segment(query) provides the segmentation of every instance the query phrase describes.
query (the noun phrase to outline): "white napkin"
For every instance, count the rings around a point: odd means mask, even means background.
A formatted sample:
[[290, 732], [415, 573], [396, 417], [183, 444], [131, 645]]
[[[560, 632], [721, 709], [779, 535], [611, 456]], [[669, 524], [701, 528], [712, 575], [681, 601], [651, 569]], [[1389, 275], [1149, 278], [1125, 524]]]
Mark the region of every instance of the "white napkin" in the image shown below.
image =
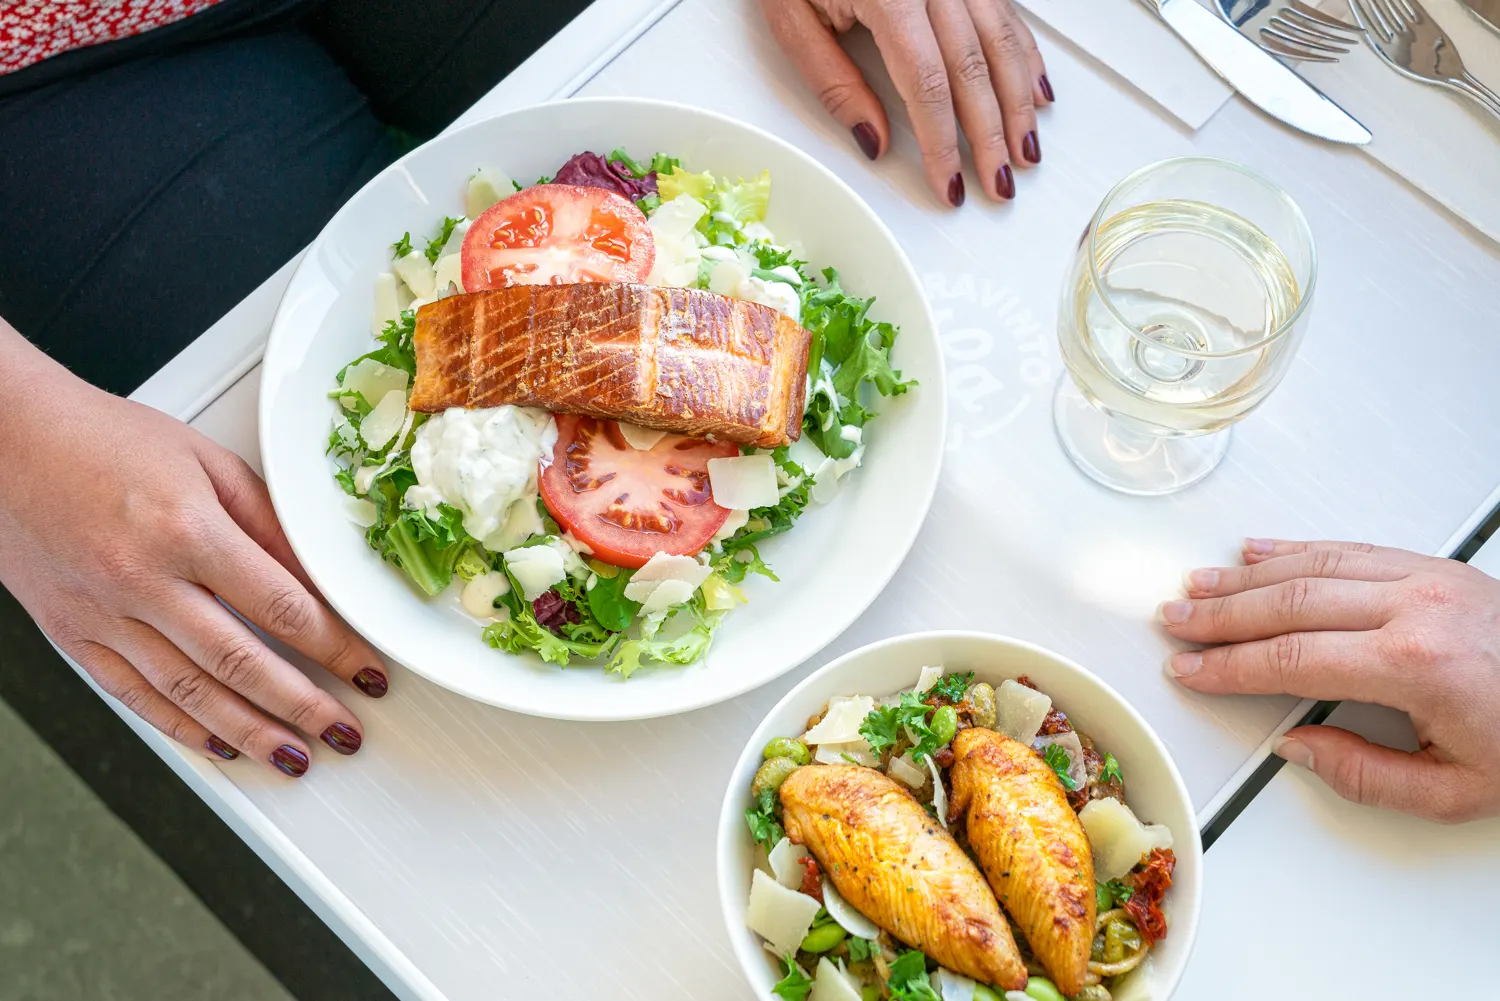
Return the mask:
[[1194, 131], [1200, 127], [1225, 103], [1234, 90], [1196, 57], [1159, 18], [1136, 0], [1017, 0], [1022, 7], [1096, 59], [1109, 67]]

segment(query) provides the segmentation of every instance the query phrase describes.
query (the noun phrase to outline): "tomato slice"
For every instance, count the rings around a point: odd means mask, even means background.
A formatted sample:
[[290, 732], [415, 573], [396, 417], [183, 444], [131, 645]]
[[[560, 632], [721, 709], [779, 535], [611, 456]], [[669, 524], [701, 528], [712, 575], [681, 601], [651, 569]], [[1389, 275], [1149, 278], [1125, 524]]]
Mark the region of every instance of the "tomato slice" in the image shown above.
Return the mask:
[[641, 568], [658, 550], [671, 555], [693, 555], [703, 549], [722, 526], [730, 512], [712, 501], [707, 464], [710, 459], [739, 455], [736, 444], [667, 434], [651, 450], [637, 450], [626, 443], [615, 421], [557, 414], [558, 437], [551, 462], [544, 465], [539, 486], [546, 507], [559, 524], [592, 549], [595, 557], [609, 564], [630, 568]]
[[581, 282], [644, 282], [652, 268], [655, 252], [652, 234], [644, 214], [626, 198], [601, 188], [542, 183], [497, 202], [478, 217], [468, 230], [461, 248], [462, 283], [467, 292], [526, 284], [567, 284]]

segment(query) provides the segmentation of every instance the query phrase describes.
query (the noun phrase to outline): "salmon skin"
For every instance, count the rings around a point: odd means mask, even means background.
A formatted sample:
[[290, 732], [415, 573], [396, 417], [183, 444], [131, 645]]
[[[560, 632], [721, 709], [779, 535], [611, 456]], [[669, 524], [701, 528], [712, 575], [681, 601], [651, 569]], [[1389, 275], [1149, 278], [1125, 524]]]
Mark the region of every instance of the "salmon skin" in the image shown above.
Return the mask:
[[634, 284], [580, 283], [561, 285], [522, 285], [446, 297], [417, 310], [414, 340], [417, 369], [409, 404], [413, 411], [436, 412], [452, 407], [484, 408], [510, 404], [631, 422], [646, 427], [772, 449], [799, 438], [806, 394], [806, 372], [811, 333], [771, 307], [699, 290]]

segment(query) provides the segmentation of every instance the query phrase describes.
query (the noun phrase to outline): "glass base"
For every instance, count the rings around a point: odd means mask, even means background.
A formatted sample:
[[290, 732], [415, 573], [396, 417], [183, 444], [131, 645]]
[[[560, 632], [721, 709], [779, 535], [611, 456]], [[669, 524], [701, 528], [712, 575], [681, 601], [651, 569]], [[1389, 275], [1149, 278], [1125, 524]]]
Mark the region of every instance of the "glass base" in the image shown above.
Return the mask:
[[1064, 451], [1087, 476], [1110, 489], [1133, 495], [1150, 496], [1169, 494], [1186, 488], [1205, 478], [1221, 461], [1230, 445], [1231, 429], [1198, 436], [1162, 436], [1143, 429], [1127, 419], [1113, 417], [1095, 407], [1079, 390], [1066, 373], [1055, 391], [1053, 410], [1055, 428]]

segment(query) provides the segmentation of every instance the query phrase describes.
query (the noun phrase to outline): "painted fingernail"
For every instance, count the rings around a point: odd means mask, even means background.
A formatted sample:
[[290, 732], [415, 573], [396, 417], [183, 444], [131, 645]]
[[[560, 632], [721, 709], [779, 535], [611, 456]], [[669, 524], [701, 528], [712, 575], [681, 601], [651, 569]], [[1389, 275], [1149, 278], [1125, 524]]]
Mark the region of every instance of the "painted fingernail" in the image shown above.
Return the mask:
[[1310, 770], [1314, 770], [1314, 757], [1311, 747], [1294, 737], [1283, 736], [1278, 739], [1273, 747], [1273, 752], [1288, 762]]
[[358, 751], [362, 743], [362, 736], [358, 731], [344, 723], [338, 722], [331, 725], [324, 730], [320, 736], [321, 740], [338, 753], [345, 755], [351, 755]]
[[1036, 164], [1041, 161], [1041, 154], [1038, 135], [1036, 131], [1032, 129], [1023, 140], [1023, 156], [1029, 163]]
[[1167, 625], [1178, 625], [1186, 622], [1192, 613], [1192, 603], [1187, 601], [1169, 601], [1164, 603], [1159, 607], [1158, 614], [1160, 621]]
[[300, 777], [307, 771], [309, 762], [305, 753], [290, 745], [281, 745], [270, 754], [270, 761], [275, 767], [290, 777]]
[[1201, 669], [1203, 661], [1202, 653], [1194, 651], [1188, 651], [1175, 654], [1168, 658], [1166, 665], [1169, 676], [1175, 679], [1190, 677]]
[[389, 689], [388, 679], [384, 673], [374, 668], [367, 667], [362, 669], [355, 674], [352, 679], [353, 684], [366, 695], [372, 698], [382, 698]]
[[1270, 540], [1253, 538], [1246, 538], [1243, 543], [1243, 551], [1247, 553], [1258, 555], [1265, 555], [1270, 553], [1274, 550], [1274, 545]]
[[1198, 569], [1190, 572], [1187, 576], [1187, 586], [1189, 591], [1208, 591], [1217, 587], [1220, 577], [1219, 571], [1211, 569]]
[[1013, 172], [1010, 165], [1006, 164], [999, 168], [996, 175], [996, 186], [998, 194], [1004, 199], [1009, 200], [1015, 198], [1015, 188]]
[[206, 742], [206, 748], [215, 755], [225, 760], [233, 760], [237, 758], [240, 752], [228, 744], [216, 735], [210, 735]]
[[961, 172], [953, 175], [948, 184], [947, 194], [949, 203], [955, 208], [962, 206], [965, 200], [965, 186]]
[[879, 138], [872, 126], [866, 122], [862, 122], [853, 127], [852, 133], [856, 142], [866, 157], [871, 160], [875, 160], [879, 152]]
[[1047, 75], [1043, 74], [1039, 78], [1040, 87], [1046, 99], [1049, 103], [1055, 102], [1054, 92]]

